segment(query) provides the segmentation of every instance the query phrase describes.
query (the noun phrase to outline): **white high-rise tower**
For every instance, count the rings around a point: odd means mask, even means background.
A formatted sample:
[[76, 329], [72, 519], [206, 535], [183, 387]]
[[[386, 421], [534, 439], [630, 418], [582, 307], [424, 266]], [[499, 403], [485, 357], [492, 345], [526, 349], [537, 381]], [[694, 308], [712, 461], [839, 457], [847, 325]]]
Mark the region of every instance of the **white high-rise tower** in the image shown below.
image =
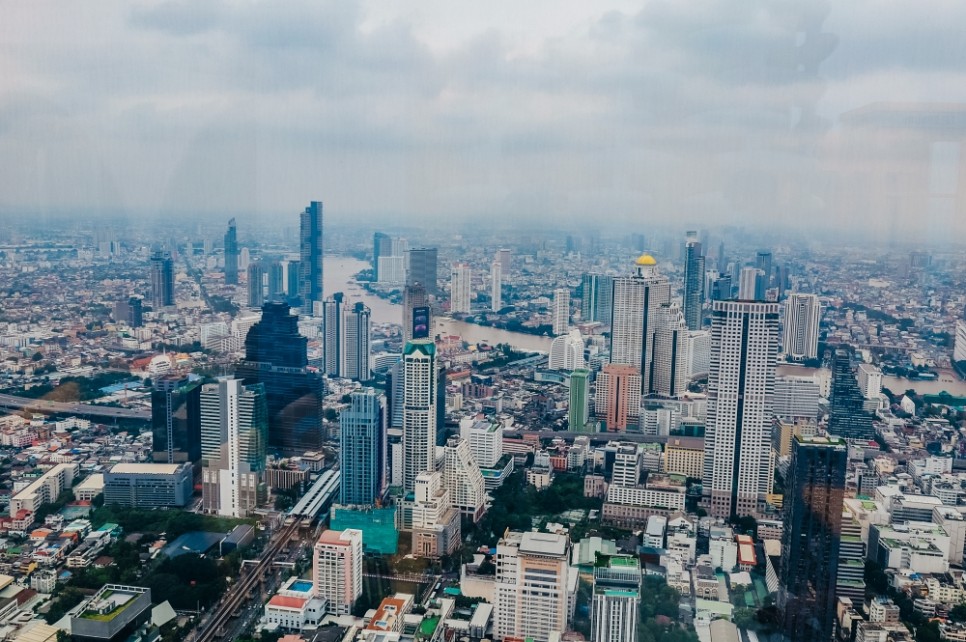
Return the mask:
[[404, 349], [403, 364], [403, 418], [402, 422], [403, 464], [403, 486], [406, 493], [414, 491], [416, 477], [422, 472], [436, 472], [435, 459], [437, 412], [437, 382], [436, 345], [430, 338], [410, 341]]
[[557, 288], [554, 292], [552, 312], [552, 331], [555, 336], [563, 335], [567, 333], [569, 328], [570, 304], [570, 290], [563, 288]]
[[736, 301], [715, 301], [712, 313], [712, 340], [705, 441], [704, 488], [711, 516], [724, 517], [755, 515], [759, 499], [772, 490], [773, 472], [770, 443], [778, 343], [778, 303]]
[[817, 296], [813, 294], [792, 293], [784, 303], [783, 352], [789, 357], [796, 360], [817, 359], [821, 307]]
[[471, 312], [471, 293], [472, 271], [471, 267], [467, 264], [463, 263], [457, 263], [452, 267], [451, 284], [451, 302], [450, 309], [451, 313], [462, 313], [467, 314]]
[[495, 312], [499, 311], [502, 307], [502, 263], [498, 260], [494, 260], [491, 266], [491, 309]]

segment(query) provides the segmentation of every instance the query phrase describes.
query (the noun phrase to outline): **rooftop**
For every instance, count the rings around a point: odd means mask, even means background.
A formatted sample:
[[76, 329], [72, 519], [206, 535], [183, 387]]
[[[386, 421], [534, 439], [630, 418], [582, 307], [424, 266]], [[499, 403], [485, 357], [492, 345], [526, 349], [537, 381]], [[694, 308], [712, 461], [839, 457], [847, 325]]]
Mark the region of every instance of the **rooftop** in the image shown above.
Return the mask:
[[520, 543], [520, 551], [541, 555], [565, 556], [567, 548], [567, 536], [549, 533], [528, 532], [523, 534]]
[[175, 474], [182, 465], [178, 464], [150, 463], [122, 463], [114, 465], [109, 472], [115, 474], [147, 474], [168, 475]]

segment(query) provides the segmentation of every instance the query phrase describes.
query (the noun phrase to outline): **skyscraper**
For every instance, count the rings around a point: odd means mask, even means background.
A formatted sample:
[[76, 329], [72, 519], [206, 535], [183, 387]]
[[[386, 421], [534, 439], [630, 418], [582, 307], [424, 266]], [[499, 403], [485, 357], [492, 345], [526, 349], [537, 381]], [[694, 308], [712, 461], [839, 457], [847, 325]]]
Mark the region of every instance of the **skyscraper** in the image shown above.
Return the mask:
[[307, 368], [307, 339], [298, 332], [298, 317], [290, 314], [290, 305], [279, 302], [269, 302], [263, 306], [261, 320], [250, 328], [245, 339], [246, 358], [236, 366], [235, 374], [247, 384], [263, 383], [266, 391], [269, 417], [269, 445], [285, 452], [299, 453], [320, 448], [322, 440], [324, 381], [320, 374]]
[[521, 639], [530, 638], [537, 642], [547, 642], [553, 632], [566, 632], [569, 618], [568, 597], [568, 583], [570, 542], [566, 535], [532, 532], [525, 533], [508, 531], [498, 542], [495, 562], [496, 572], [494, 587], [494, 637], [500, 639], [515, 636]]
[[773, 416], [772, 409], [778, 346], [778, 304], [737, 301], [715, 301], [712, 312], [711, 357], [708, 388], [703, 489], [709, 500], [709, 515], [726, 518], [756, 514], [760, 497], [771, 491], [773, 470], [769, 446]]
[[479, 521], [485, 513], [487, 505], [487, 497], [483, 478], [480, 468], [472, 454], [469, 442], [457, 434], [448, 438], [444, 448], [444, 455], [442, 477], [443, 486], [449, 491], [452, 504], [461, 514], [475, 523]]
[[435, 472], [435, 451], [436, 445], [438, 380], [435, 343], [428, 339], [411, 340], [405, 347], [403, 358], [403, 468], [403, 485], [405, 493], [414, 491], [416, 478], [421, 472]]
[[379, 258], [392, 255], [392, 238], [387, 234], [380, 232], [375, 232], [373, 236], [373, 260], [372, 265], [374, 281], [380, 282], [379, 265]]
[[548, 365], [549, 370], [561, 370], [570, 371], [585, 368], [584, 349], [584, 341], [578, 329], [573, 329], [569, 333], [556, 337], [551, 343]]
[[343, 357], [341, 377], [363, 382], [371, 380], [371, 310], [360, 301], [353, 304], [345, 306], [343, 327], [344, 331], [342, 353]]
[[490, 279], [491, 285], [491, 310], [497, 312], [503, 307], [502, 298], [502, 265], [500, 261], [495, 260], [491, 265]]
[[756, 255], [756, 262], [755, 267], [762, 271], [763, 275], [763, 283], [762, 288], [765, 289], [770, 288], [773, 280], [773, 270], [772, 266], [773, 260], [772, 253], [767, 250], [759, 250]]
[[759, 301], [764, 300], [764, 285], [763, 287], [764, 274], [762, 270], [752, 266], [746, 266], [741, 269], [738, 290], [738, 299], [744, 301]]
[[201, 458], [200, 411], [200, 395], [201, 381], [192, 381], [187, 377], [176, 375], [166, 375], [156, 378], [151, 396], [152, 424], [153, 461], [157, 463], [179, 463], [188, 461], [195, 462]]
[[152, 307], [156, 313], [162, 308], [175, 305], [173, 260], [169, 252], [157, 251], [152, 254], [151, 265]]
[[438, 253], [437, 248], [418, 248], [409, 250], [409, 266], [407, 276], [407, 284], [422, 284], [429, 295], [434, 296], [438, 294]]
[[865, 399], [859, 386], [851, 365], [851, 351], [845, 348], [840, 348], [835, 351], [832, 364], [831, 390], [829, 400], [829, 408], [828, 433], [840, 437], [854, 439], [873, 439], [875, 435], [872, 416], [864, 410]]
[[225, 283], [231, 285], [237, 285], [238, 281], [238, 255], [237, 232], [235, 219], [231, 218], [228, 223], [228, 227], [224, 237], [224, 252], [225, 250], [224, 263]]
[[347, 615], [351, 613], [356, 600], [361, 596], [363, 579], [363, 531], [354, 529], [347, 529], [343, 531], [326, 530], [321, 533], [314, 547], [313, 566], [313, 589], [316, 597], [324, 598], [328, 604], [328, 612], [340, 615]]
[[495, 257], [495, 260], [499, 262], [501, 266], [501, 272], [506, 275], [509, 275], [511, 269], [512, 255], [511, 250], [504, 248], [497, 250]]
[[848, 455], [845, 441], [836, 437], [821, 437], [809, 438], [796, 436], [793, 440], [785, 494], [778, 606], [782, 616], [783, 630], [788, 639], [806, 642], [826, 642], [832, 638], [836, 613], [836, 595], [846, 470]]
[[284, 288], [284, 270], [281, 262], [277, 260], [272, 260], [268, 266], [268, 288], [267, 299], [270, 301], [279, 301], [283, 300]]
[[322, 309], [324, 344], [324, 371], [327, 375], [363, 381], [368, 381], [371, 377], [370, 361], [371, 357], [371, 310], [361, 302], [350, 303], [340, 291], [322, 303]]
[[303, 300], [303, 305], [309, 314], [315, 314], [315, 303], [323, 301], [323, 202], [312, 201], [300, 215], [300, 294]]
[[818, 355], [819, 328], [821, 316], [821, 307], [817, 296], [813, 294], [793, 293], [786, 299], [784, 306], [783, 350], [788, 358], [798, 360], [815, 359]]
[[563, 335], [567, 333], [569, 328], [570, 306], [570, 291], [565, 288], [556, 288], [554, 292], [552, 312], [552, 331], [555, 336]]
[[292, 307], [301, 307], [302, 301], [300, 295], [300, 261], [290, 260], [287, 267], [286, 281], [287, 301]]
[[339, 459], [341, 475], [340, 494], [340, 503], [344, 505], [372, 505], [381, 499], [386, 487], [386, 429], [385, 398], [371, 388], [361, 388], [350, 393], [349, 407], [340, 413], [340, 444]]
[[685, 264], [683, 308], [686, 325], [688, 330], [701, 330], [703, 319], [704, 285], [705, 271], [705, 258], [702, 253], [702, 247], [694, 232], [689, 232], [685, 250]]
[[648, 384], [649, 393], [667, 397], [676, 397], [685, 393], [690, 379], [688, 360], [688, 345], [689, 335], [684, 316], [677, 304], [660, 306], [655, 314], [654, 331], [651, 350], [653, 357], [650, 382]]
[[570, 380], [568, 421], [568, 430], [575, 432], [583, 432], [589, 421], [589, 383], [590, 371], [586, 369], [579, 369], [572, 372]]
[[625, 642], [637, 640], [637, 624], [639, 617], [641, 582], [641, 566], [638, 558], [628, 555], [605, 556], [598, 554], [594, 569], [591, 635], [591, 642]]
[[248, 287], [248, 307], [253, 308], [259, 308], [265, 303], [264, 288], [264, 280], [265, 270], [261, 261], [257, 260], [250, 264], [247, 271]]
[[468, 314], [471, 312], [472, 291], [472, 269], [467, 263], [457, 263], [452, 266], [451, 281], [451, 295], [450, 312]]
[[143, 326], [143, 302], [141, 298], [132, 296], [124, 300], [120, 300], [115, 302], [112, 313], [115, 321], [125, 323], [131, 328], [137, 328]]
[[606, 364], [597, 375], [595, 395], [595, 411], [598, 417], [605, 419], [606, 431], [626, 431], [629, 425], [636, 425], [640, 414], [641, 385], [640, 374], [634, 366], [619, 364]]
[[323, 345], [323, 366], [322, 371], [327, 375], [333, 377], [339, 377], [343, 363], [343, 354], [342, 356], [344, 331], [343, 327], [344, 317], [343, 311], [345, 298], [343, 292], [336, 292], [323, 302], [321, 306]]
[[[667, 278], [657, 273], [657, 262], [652, 256], [644, 254], [635, 261], [635, 273], [631, 276], [616, 277], [613, 282], [612, 309], [612, 328], [610, 340], [610, 363], [634, 366], [641, 378], [641, 384], [649, 383], [652, 358], [650, 348], [655, 330], [654, 317], [659, 307], [670, 302], [670, 287]], [[646, 388], [640, 391], [646, 394]]]
[[403, 321], [402, 328], [404, 344], [414, 339], [429, 338], [431, 331], [431, 309], [426, 288], [420, 283], [414, 283], [405, 286], [403, 290]]
[[265, 467], [268, 426], [268, 411], [264, 386], [258, 384], [247, 386], [239, 379], [223, 379], [218, 382], [202, 386], [200, 396], [201, 418], [202, 490], [203, 507], [206, 512], [232, 517], [245, 517], [267, 499], [267, 491], [262, 479]]
[[590, 273], [583, 275], [581, 289], [581, 321], [590, 322], [596, 321], [605, 326], [611, 326], [612, 304], [611, 300], [613, 288], [613, 277], [607, 275]]

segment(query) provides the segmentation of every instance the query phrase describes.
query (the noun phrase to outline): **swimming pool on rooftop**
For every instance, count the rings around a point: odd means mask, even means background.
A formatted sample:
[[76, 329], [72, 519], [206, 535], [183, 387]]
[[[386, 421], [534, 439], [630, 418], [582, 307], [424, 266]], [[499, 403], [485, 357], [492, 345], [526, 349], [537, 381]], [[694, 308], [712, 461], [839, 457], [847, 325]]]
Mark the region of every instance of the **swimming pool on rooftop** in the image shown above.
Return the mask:
[[307, 580], [297, 580], [291, 584], [287, 589], [298, 592], [310, 592], [313, 586], [312, 582]]

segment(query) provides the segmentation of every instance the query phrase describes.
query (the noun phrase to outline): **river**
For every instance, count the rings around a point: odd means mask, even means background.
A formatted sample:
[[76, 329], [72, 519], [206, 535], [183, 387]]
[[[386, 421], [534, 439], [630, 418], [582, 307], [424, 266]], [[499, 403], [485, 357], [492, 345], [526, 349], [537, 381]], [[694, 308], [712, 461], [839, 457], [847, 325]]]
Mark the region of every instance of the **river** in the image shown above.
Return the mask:
[[[402, 310], [400, 305], [394, 304], [367, 291], [355, 281], [355, 275], [361, 271], [370, 267], [368, 263], [351, 257], [343, 256], [327, 256], [324, 260], [324, 291], [326, 296], [342, 291], [351, 299], [365, 303], [372, 310], [372, 322], [401, 324]], [[437, 317], [434, 321], [434, 333], [459, 336], [469, 343], [479, 343], [484, 342], [494, 345], [501, 343], [506, 343], [519, 350], [549, 353], [552, 338], [508, 331], [464, 322], [445, 317]]]
[[[966, 396], [966, 381], [961, 380], [954, 372], [946, 370], [940, 370], [938, 379], [933, 381], [921, 380], [913, 380], [886, 375], [882, 376], [882, 386], [897, 394], [912, 389], [919, 395], [937, 394], [945, 391], [954, 396]], [[816, 373], [817, 369], [804, 367], [791, 364], [779, 364], [778, 375], [811, 376]]]

